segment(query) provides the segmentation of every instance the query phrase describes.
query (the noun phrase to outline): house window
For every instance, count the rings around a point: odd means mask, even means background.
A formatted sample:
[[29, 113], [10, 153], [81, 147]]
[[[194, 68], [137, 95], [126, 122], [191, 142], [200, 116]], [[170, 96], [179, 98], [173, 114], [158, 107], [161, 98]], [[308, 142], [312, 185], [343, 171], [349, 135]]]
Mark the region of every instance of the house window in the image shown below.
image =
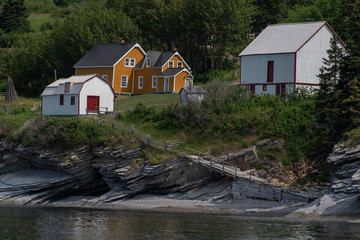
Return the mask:
[[106, 81], [108, 79], [108, 75], [102, 75], [102, 76]]
[[157, 77], [156, 76], [152, 76], [152, 88], [156, 88], [157, 86]]
[[182, 68], [183, 66], [183, 62], [182, 61], [178, 61], [177, 64], [177, 68]]
[[267, 82], [273, 82], [274, 70], [274, 61], [268, 61], [267, 72]]
[[263, 91], [267, 91], [267, 85], [263, 85]]
[[123, 88], [127, 88], [128, 82], [128, 76], [121, 76], [121, 87]]
[[142, 89], [143, 87], [143, 76], [139, 76], [138, 81], [138, 89]]
[[75, 105], [75, 96], [71, 96], [71, 105]]
[[169, 61], [169, 68], [174, 68], [174, 61]]
[[60, 105], [64, 105], [64, 95], [60, 95]]
[[136, 59], [134, 58], [125, 58], [125, 66], [128, 67], [134, 67], [135, 65]]
[[151, 65], [151, 61], [149, 56], [148, 55], [146, 63], [146, 67], [150, 67]]

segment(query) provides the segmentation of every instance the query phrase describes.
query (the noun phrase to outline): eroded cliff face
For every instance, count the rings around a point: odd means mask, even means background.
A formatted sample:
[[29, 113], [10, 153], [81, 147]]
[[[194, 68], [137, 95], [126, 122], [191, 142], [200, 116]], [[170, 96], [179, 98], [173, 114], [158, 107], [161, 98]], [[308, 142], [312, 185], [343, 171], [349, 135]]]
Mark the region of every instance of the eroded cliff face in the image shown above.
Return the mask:
[[294, 212], [291, 216], [304, 215], [314, 215], [312, 214], [321, 215], [344, 214], [360, 214], [360, 145], [353, 147], [347, 147], [343, 144], [339, 144], [334, 147], [333, 151], [327, 159], [331, 173], [331, 183], [330, 192], [326, 194], [309, 205]]
[[327, 160], [332, 174], [331, 183], [331, 191], [337, 194], [337, 195], [346, 197], [348, 195], [356, 194], [360, 194], [360, 145], [353, 148], [346, 148], [343, 144], [339, 144], [334, 147], [333, 152], [329, 156]]
[[[27, 147], [7, 141], [4, 139], [0, 141], [0, 201], [14, 201], [21, 204], [30, 203], [42, 204], [66, 197], [78, 195], [97, 196], [97, 202], [109, 202], [132, 196], [139, 193], [159, 193], [188, 192], [215, 180], [220, 179], [219, 175], [179, 157], [163, 164], [149, 165], [143, 150], [138, 144], [114, 147], [98, 147], [91, 149], [86, 146], [82, 146], [70, 151], [63, 152], [53, 151], [35, 147]], [[232, 183], [225, 180], [222, 184], [221, 192], [225, 191]], [[134, 160], [140, 160], [145, 164], [141, 166], [134, 166]]]

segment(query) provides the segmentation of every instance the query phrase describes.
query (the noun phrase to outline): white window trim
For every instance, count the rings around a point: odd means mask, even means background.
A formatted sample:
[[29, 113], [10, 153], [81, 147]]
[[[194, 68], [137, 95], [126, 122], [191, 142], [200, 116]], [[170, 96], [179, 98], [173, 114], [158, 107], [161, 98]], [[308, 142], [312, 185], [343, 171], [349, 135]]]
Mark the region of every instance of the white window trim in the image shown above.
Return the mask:
[[146, 63], [146, 67], [150, 67], [151, 65], [151, 61], [149, 56], [148, 55]]
[[[139, 76], [138, 79], [138, 89], [143, 89], [143, 80], [143, 76]], [[142, 86], [140, 86], [140, 78], [141, 80], [141, 84]]]
[[[126, 75], [122, 75], [121, 78], [121, 88], [127, 88], [128, 86], [128, 76]], [[127, 85], [123, 86], [123, 77], [127, 78], [126, 79], [126, 84]]]
[[[183, 62], [182, 61], [178, 61], [177, 64], [177, 68], [183, 68]], [[178, 65], [182, 64], [181, 65], [181, 66]]]
[[166, 79], [168, 79], [168, 83], [169, 87], [168, 86], [168, 91], [170, 91], [170, 78], [168, 77], [164, 77], [164, 91], [165, 93]]
[[[168, 68], [174, 68], [174, 61], [169, 61], [168, 67], [169, 66]], [[170, 67], [170, 63], [172, 63], [172, 67]]]
[[152, 76], [152, 88], [157, 88], [157, 77], [156, 76]]
[[[134, 58], [125, 58], [125, 67], [135, 67], [136, 59]], [[132, 62], [133, 60], [133, 64]]]

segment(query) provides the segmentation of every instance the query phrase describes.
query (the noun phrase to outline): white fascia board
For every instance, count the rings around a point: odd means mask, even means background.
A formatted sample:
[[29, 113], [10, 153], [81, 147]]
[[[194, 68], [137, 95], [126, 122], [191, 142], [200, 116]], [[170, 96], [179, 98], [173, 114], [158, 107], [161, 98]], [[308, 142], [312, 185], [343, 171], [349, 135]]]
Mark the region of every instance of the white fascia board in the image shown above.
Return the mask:
[[176, 52], [167, 60], [169, 61], [167, 61], [163, 64], [162, 69], [175, 55], [179, 56], [183, 63], [190, 69], [191, 69], [189, 66], [181, 56], [178, 52]]
[[137, 47], [141, 50], [144, 55], [146, 55], [145, 51], [144, 51], [138, 43], [136, 43], [133, 47], [120, 58], [113, 66], [114, 67], [128, 54], [136, 47]]

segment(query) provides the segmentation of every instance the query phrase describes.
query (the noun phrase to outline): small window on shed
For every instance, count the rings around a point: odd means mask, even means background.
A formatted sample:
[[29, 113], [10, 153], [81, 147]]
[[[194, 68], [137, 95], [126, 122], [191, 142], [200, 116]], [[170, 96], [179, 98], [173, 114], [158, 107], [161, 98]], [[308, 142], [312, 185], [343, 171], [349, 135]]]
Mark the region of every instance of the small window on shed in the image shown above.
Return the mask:
[[267, 82], [273, 82], [274, 74], [274, 61], [268, 61], [267, 72]]
[[251, 85], [250, 88], [250, 92], [253, 94], [255, 94], [255, 88], [256, 86], [255, 85]]
[[267, 91], [267, 85], [263, 85], [263, 91]]
[[64, 105], [64, 95], [61, 94], [60, 97], [60, 105]]
[[71, 96], [71, 105], [75, 105], [75, 96]]

